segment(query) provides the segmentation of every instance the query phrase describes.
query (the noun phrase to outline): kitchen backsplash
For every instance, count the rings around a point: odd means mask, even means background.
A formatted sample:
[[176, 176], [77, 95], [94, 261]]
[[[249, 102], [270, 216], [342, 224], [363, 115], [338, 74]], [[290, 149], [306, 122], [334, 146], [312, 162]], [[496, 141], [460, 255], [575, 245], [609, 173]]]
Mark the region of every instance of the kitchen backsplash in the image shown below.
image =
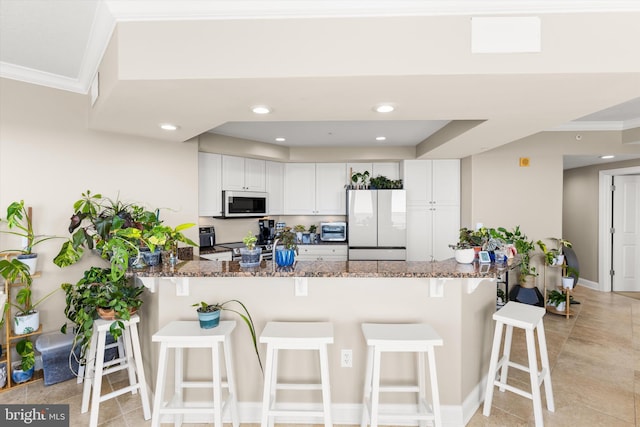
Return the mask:
[[[250, 231], [257, 235], [259, 230], [258, 223], [258, 218], [219, 219], [208, 217], [199, 217], [199, 226], [214, 226], [216, 234], [216, 243], [220, 243], [239, 242]], [[308, 229], [309, 225], [315, 224], [319, 226], [320, 222], [346, 221], [346, 216], [341, 216], [337, 215], [333, 216], [293, 216], [283, 215], [281, 216], [270, 216], [265, 218], [273, 219], [277, 222], [285, 222], [287, 226], [293, 227], [298, 224], [302, 224]]]

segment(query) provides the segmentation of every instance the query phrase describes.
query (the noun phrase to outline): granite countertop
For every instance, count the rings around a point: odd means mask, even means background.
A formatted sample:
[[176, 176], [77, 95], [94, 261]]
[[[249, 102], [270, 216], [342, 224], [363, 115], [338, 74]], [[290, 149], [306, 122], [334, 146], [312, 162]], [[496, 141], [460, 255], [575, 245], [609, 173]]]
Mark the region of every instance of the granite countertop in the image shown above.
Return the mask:
[[135, 277], [340, 277], [345, 278], [358, 277], [437, 278], [496, 278], [504, 269], [500, 270], [493, 264], [480, 265], [476, 263], [472, 264], [459, 264], [452, 258], [447, 260], [434, 262], [374, 261], [296, 261], [292, 267], [278, 267], [274, 270], [272, 261], [262, 261], [258, 267], [242, 268], [238, 261], [180, 261], [173, 268], [160, 265], [130, 271], [129, 274]]

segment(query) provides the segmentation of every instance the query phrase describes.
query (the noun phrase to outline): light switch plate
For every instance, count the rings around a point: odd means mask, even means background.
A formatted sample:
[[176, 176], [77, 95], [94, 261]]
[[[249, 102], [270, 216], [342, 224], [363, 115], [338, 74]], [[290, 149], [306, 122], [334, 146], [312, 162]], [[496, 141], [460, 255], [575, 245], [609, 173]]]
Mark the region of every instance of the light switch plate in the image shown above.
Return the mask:
[[308, 281], [306, 277], [296, 277], [294, 278], [295, 288], [295, 296], [307, 296], [308, 294]]

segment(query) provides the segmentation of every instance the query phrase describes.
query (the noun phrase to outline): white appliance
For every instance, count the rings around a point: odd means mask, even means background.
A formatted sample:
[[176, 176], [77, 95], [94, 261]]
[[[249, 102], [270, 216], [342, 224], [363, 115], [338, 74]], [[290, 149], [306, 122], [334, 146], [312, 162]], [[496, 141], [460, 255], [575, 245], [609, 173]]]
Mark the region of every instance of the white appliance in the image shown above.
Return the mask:
[[406, 260], [406, 190], [347, 190], [347, 199], [349, 260]]

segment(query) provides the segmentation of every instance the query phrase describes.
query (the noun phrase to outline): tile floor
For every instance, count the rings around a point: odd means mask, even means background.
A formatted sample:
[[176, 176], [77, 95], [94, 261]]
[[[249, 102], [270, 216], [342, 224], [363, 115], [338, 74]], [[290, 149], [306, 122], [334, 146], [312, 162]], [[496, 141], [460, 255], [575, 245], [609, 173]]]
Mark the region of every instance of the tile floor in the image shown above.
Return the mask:
[[[640, 426], [640, 301], [620, 295], [596, 292], [579, 286], [575, 291], [575, 299], [582, 303], [573, 307], [576, 315], [569, 319], [550, 314], [545, 317], [545, 328], [552, 372], [552, 381], [556, 410], [553, 414], [544, 409], [544, 422], [546, 426]], [[80, 414], [82, 386], [73, 381], [67, 381], [47, 388], [40, 382], [0, 394], [0, 403], [70, 403], [70, 426], [88, 426], [89, 414]], [[480, 406], [467, 426], [534, 426], [531, 401], [509, 392], [501, 393], [495, 390], [491, 417], [484, 417]], [[99, 421], [101, 426], [136, 427], [150, 425], [150, 421], [144, 421], [138, 396], [127, 394], [101, 404]], [[512, 355], [516, 363], [527, 364], [524, 336], [520, 337], [514, 332]], [[524, 388], [528, 387], [528, 374], [511, 369], [509, 382]], [[104, 384], [105, 392], [126, 379], [121, 373], [112, 374]]]

